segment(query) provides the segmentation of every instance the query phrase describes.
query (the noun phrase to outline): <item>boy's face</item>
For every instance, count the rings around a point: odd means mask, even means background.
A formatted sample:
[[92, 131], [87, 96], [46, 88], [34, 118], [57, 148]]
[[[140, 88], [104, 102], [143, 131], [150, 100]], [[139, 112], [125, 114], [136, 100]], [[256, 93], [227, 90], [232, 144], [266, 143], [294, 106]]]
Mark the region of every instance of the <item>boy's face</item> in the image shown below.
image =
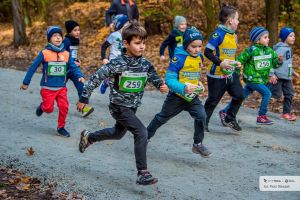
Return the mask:
[[196, 56], [201, 52], [202, 46], [202, 41], [200, 40], [195, 40], [189, 44], [186, 50], [187, 50], [188, 53], [192, 56]]
[[286, 39], [286, 41], [285, 42], [290, 45], [293, 45], [295, 42], [295, 33], [293, 32], [291, 33], [290, 33]]
[[185, 22], [183, 22], [179, 24], [178, 29], [179, 31], [184, 32], [185, 32], [185, 31], [187, 27], [187, 23]]
[[80, 30], [79, 26], [77, 26], [70, 32], [70, 36], [71, 36], [78, 39], [80, 38]]
[[130, 57], [131, 56], [137, 57], [142, 56], [142, 55], [144, 51], [146, 46], [145, 44], [145, 40], [141, 40], [141, 39], [137, 37], [133, 37], [131, 41], [130, 42], [129, 44], [126, 40], [123, 40], [124, 47], [127, 49], [127, 53]]
[[269, 44], [269, 34], [267, 33], [268, 34], [264, 34], [257, 42], [259, 44], [263, 44], [261, 45], [268, 46]]
[[54, 33], [50, 39], [50, 43], [51, 43], [56, 46], [57, 46], [57, 47], [61, 45], [62, 41], [62, 36], [58, 33]]
[[231, 17], [227, 20], [229, 20], [229, 28], [235, 31], [236, 31], [239, 23], [239, 16], [237, 11], [234, 16], [235, 17]]

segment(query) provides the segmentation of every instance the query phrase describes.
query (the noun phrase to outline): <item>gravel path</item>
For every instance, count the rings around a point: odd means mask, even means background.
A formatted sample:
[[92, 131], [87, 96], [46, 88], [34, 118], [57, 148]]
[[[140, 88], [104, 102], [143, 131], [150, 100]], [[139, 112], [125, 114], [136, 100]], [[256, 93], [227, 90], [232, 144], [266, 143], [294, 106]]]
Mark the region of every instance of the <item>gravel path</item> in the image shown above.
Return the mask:
[[[57, 119], [57, 107], [51, 115], [44, 114], [39, 118], [35, 116], [35, 109], [40, 101], [39, 85], [41, 74], [35, 74], [28, 91], [20, 91], [19, 87], [24, 76], [24, 72], [0, 68], [1, 92], [1, 125], [0, 165], [13, 167], [21, 170], [32, 176], [37, 176], [46, 181], [53, 180], [58, 183], [59, 190], [77, 192], [84, 195], [89, 199], [167, 199], [210, 199], [220, 199], [224, 200], [241, 199], [283, 199], [296, 200], [300, 199], [300, 192], [260, 192], [258, 182], [259, 176], [268, 175], [300, 175], [300, 120], [293, 123], [281, 120], [277, 114], [269, 114], [276, 124], [272, 126], [255, 126], [256, 110], [242, 108], [238, 116], [243, 131], [239, 136], [232, 133], [230, 129], [222, 127], [216, 112], [213, 116], [210, 127], [211, 133], [206, 133], [204, 142], [213, 154], [208, 160], [191, 152], [193, 124], [188, 113], [182, 113], [160, 128], [155, 136], [148, 145], [148, 166], [153, 175], [160, 179], [157, 185], [146, 187], [135, 185], [136, 175], [133, 148], [133, 136], [128, 132], [121, 141], [107, 141], [94, 144], [83, 154], [79, 153], [78, 146], [80, 132], [84, 129], [96, 130], [102, 126], [109, 127], [113, 125], [114, 121], [108, 111], [108, 94], [102, 96], [97, 90], [93, 93], [90, 104], [95, 107], [95, 112], [86, 119], [81, 118], [76, 109], [77, 96], [73, 85], [69, 84], [69, 97], [70, 105], [66, 128], [72, 133], [71, 138], [63, 138], [55, 135]], [[147, 91], [143, 99], [143, 103], [137, 113], [146, 126], [155, 114], [160, 111], [165, 95], [155, 91]], [[33, 156], [26, 155], [26, 151], [31, 146], [35, 151]]]

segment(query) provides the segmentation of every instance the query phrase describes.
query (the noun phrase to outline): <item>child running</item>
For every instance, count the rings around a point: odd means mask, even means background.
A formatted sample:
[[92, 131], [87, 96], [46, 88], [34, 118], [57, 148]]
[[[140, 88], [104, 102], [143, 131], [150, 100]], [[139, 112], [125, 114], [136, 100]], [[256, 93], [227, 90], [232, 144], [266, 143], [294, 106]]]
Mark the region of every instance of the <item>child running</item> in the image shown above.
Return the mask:
[[[244, 94], [245, 98], [246, 98], [255, 91], [261, 94], [262, 99], [256, 123], [259, 125], [270, 125], [274, 123], [267, 117], [268, 106], [271, 96], [271, 92], [266, 84], [270, 81], [272, 83], [276, 82], [277, 78], [272, 71], [274, 70], [273, 68], [277, 67], [278, 61], [278, 57], [276, 53], [272, 48], [268, 47], [269, 41], [269, 34], [268, 30], [263, 27], [256, 27], [251, 30], [250, 35], [250, 39], [253, 45], [247, 48], [238, 56], [237, 60], [244, 66], [243, 71], [243, 79], [246, 84], [244, 87]], [[228, 107], [222, 112], [226, 113]]]
[[104, 79], [109, 78], [114, 81], [109, 83], [111, 91], [110, 94], [110, 102], [109, 109], [111, 114], [116, 121], [116, 123], [114, 127], [91, 132], [86, 130], [82, 131], [79, 146], [79, 151], [82, 153], [93, 143], [105, 140], [118, 140], [122, 138], [128, 130], [134, 134], [134, 148], [137, 172], [137, 184], [146, 185], [154, 184], [159, 180], [151, 175], [147, 168], [146, 150], [147, 146], [147, 129], [136, 115], [137, 108], [141, 105], [141, 100], [144, 93], [144, 88], [148, 80], [155, 85], [154, 86], [164, 92], [168, 90], [167, 86], [163, 82], [161, 78], [157, 74], [152, 64], [142, 56], [145, 49], [145, 41], [147, 37], [147, 33], [145, 29], [136, 22], [133, 22], [125, 27], [122, 32], [123, 44], [126, 49], [126, 53], [123, 54], [104, 65], [92, 75], [90, 79], [84, 87], [83, 93], [78, 103], [78, 110], [80, 110], [87, 104], [92, 92]]
[[[67, 31], [67, 33], [63, 41], [64, 46], [66, 50], [70, 53], [71, 56], [78, 68], [79, 68], [81, 63], [79, 59], [78, 58], [78, 50], [80, 38], [80, 29], [79, 25], [76, 21], [70, 20], [69, 20], [65, 22], [65, 27]], [[79, 82], [77, 78], [75, 77], [73, 73], [70, 73], [68, 70], [67, 74], [67, 78], [72, 80], [73, 83], [77, 90], [79, 98], [81, 96], [83, 88], [83, 83]], [[89, 115], [94, 111], [93, 107], [88, 106], [87, 104], [84, 109], [82, 111], [82, 115], [83, 117], [87, 117]]]
[[31, 78], [41, 63], [43, 67], [42, 72], [42, 78], [40, 83], [41, 87], [41, 91], [42, 103], [37, 107], [36, 112], [36, 116], [41, 116], [44, 112], [49, 113], [53, 112], [54, 106], [54, 101], [56, 101], [59, 109], [58, 121], [57, 134], [61, 136], [70, 137], [70, 134], [65, 128], [66, 119], [68, 111], [68, 104], [66, 82], [67, 76], [67, 72], [69, 73], [80, 82], [83, 83], [84, 81], [83, 75], [80, 70], [73, 61], [72, 57], [70, 56], [69, 52], [64, 49], [64, 45], [62, 42], [62, 31], [60, 27], [56, 26], [50, 26], [47, 30], [47, 42], [46, 48], [39, 52], [33, 63], [28, 70], [22, 84], [20, 88], [24, 90], [28, 89], [31, 79]]
[[160, 47], [160, 59], [161, 61], [165, 60], [164, 52], [166, 47], [168, 47], [169, 56], [170, 60], [171, 60], [174, 54], [174, 51], [177, 46], [182, 46], [183, 40], [183, 35], [187, 27], [187, 25], [186, 18], [182, 16], [175, 16], [174, 21], [174, 28], [167, 38], [164, 40]]
[[291, 114], [292, 106], [292, 101], [294, 93], [292, 82], [292, 76], [299, 78], [299, 74], [293, 70], [293, 64], [292, 66], [293, 59], [293, 55], [292, 46], [295, 42], [295, 33], [293, 29], [289, 27], [285, 27], [281, 29], [279, 37], [280, 37], [282, 42], [277, 43], [274, 47], [274, 49], [282, 60], [279, 64], [279, 68], [275, 69], [274, 73], [278, 79], [274, 83], [274, 85], [270, 84], [273, 97], [278, 99], [282, 96], [282, 92], [284, 97], [282, 118], [290, 121], [294, 121], [297, 119], [297, 115]]
[[164, 124], [170, 119], [174, 117], [183, 111], [187, 111], [194, 120], [194, 142], [192, 146], [192, 152], [208, 158], [211, 153], [203, 144], [205, 121], [206, 116], [204, 108], [198, 97], [198, 93], [202, 92], [204, 87], [200, 81], [201, 73], [201, 68], [203, 65], [203, 56], [201, 55], [202, 39], [202, 35], [196, 28], [192, 27], [192, 28], [187, 29], [183, 37], [183, 46], [175, 48], [175, 54], [171, 61], [167, 71], [165, 80], [170, 90], [161, 110], [152, 120], [147, 128], [148, 132], [148, 140], [153, 137], [158, 128]]
[[242, 130], [236, 120], [236, 115], [244, 99], [243, 90], [239, 77], [239, 70], [235, 70], [234, 63], [238, 69], [241, 65], [239, 62], [235, 61], [237, 45], [237, 36], [235, 33], [239, 23], [238, 19], [239, 17], [238, 12], [236, 8], [228, 5], [222, 7], [219, 15], [219, 19], [221, 23], [212, 34], [205, 49], [204, 54], [212, 63], [207, 69], [208, 98], [207, 99], [204, 106], [207, 117], [205, 130], [209, 133], [208, 125], [214, 110], [226, 91], [227, 91], [232, 98], [232, 102], [229, 107], [226, 115], [221, 111], [219, 112], [222, 124], [236, 131], [240, 131]]
[[[101, 56], [102, 62], [103, 64], [107, 64], [109, 61], [110, 60], [115, 58], [121, 55], [121, 53], [123, 46], [122, 41], [122, 37], [121, 33], [123, 28], [126, 24], [128, 21], [128, 17], [125, 15], [121, 15], [123, 16], [118, 17], [114, 27], [115, 27], [115, 32], [111, 33], [101, 47]], [[100, 91], [103, 95], [109, 85], [109, 79], [107, 79], [103, 81], [100, 87]], [[110, 52], [109, 57], [107, 60], [106, 55], [106, 50], [109, 46], [110, 48]]]

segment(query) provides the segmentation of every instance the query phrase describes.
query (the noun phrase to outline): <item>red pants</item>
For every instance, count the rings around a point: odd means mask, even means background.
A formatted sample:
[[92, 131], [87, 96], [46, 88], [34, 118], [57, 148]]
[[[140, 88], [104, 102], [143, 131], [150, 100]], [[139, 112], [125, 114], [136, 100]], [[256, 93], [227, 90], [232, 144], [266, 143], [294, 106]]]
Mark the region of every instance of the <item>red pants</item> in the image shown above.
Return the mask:
[[67, 92], [67, 88], [65, 87], [59, 90], [55, 91], [47, 89], [41, 89], [41, 93], [42, 101], [41, 107], [44, 113], [49, 113], [53, 112], [54, 106], [54, 102], [56, 99], [57, 105], [58, 109], [59, 107], [58, 124], [58, 128], [64, 127], [66, 122], [66, 117], [67, 117], [69, 102], [68, 104]]

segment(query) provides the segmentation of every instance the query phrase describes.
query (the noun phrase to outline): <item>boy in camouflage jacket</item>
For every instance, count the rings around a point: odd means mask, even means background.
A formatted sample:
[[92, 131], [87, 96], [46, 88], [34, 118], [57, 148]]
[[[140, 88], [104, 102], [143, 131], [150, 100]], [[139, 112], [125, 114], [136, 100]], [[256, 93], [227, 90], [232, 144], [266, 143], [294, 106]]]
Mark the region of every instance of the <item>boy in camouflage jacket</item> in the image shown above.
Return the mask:
[[147, 139], [148, 133], [146, 128], [136, 115], [137, 108], [141, 105], [141, 100], [144, 93], [144, 88], [148, 80], [149, 81], [162, 92], [166, 92], [168, 89], [161, 78], [157, 74], [152, 64], [141, 55], [145, 49], [145, 41], [147, 37], [147, 33], [143, 27], [136, 22], [134, 22], [124, 28], [122, 35], [123, 42], [126, 52], [104, 65], [92, 75], [90, 79], [84, 86], [82, 95], [77, 105], [79, 111], [83, 109], [88, 102], [90, 96], [94, 89], [99, 86], [104, 79], [109, 78], [113, 81], [109, 81], [110, 89], [110, 102], [109, 109], [111, 114], [116, 121], [115, 126], [111, 128], [107, 128], [93, 132], [85, 130], [81, 133], [81, 137], [79, 145], [79, 150], [82, 154], [87, 147], [96, 142], [107, 140], [118, 140], [122, 138], [128, 130], [134, 134], [134, 149], [136, 161], [137, 175], [137, 184], [148, 185], [156, 183], [158, 180], [151, 175], [147, 168], [146, 150], [147, 148]]

